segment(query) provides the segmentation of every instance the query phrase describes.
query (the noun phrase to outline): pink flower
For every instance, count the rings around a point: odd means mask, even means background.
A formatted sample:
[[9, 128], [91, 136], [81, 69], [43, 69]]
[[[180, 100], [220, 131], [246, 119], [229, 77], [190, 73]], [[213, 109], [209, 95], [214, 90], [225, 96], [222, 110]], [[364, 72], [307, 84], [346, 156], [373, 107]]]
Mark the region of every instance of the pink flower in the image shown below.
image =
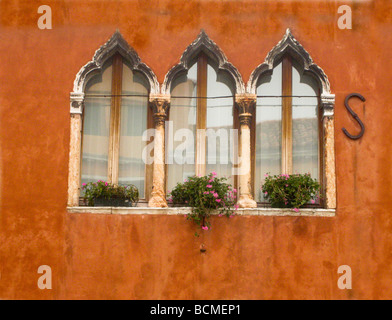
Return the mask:
[[207, 182], [211, 183], [215, 180], [213, 179], [211, 179]]
[[235, 194], [237, 191], [237, 189], [234, 188], [233, 191]]
[[217, 174], [214, 170], [212, 173], [212, 174], [214, 177], [218, 175]]
[[203, 231], [204, 230], [208, 230], [208, 227], [206, 226], [202, 226]]
[[268, 195], [268, 192], [263, 193], [266, 195]]
[[235, 210], [238, 210], [239, 207], [238, 204], [235, 204], [234, 206]]
[[288, 187], [288, 184], [286, 184], [286, 187]]
[[311, 203], [314, 204], [315, 202], [314, 198], [313, 200], [312, 198]]
[[107, 184], [109, 183], [105, 182], [105, 186], [109, 185]]
[[219, 202], [217, 203], [221, 202], [221, 199], [216, 199], [216, 202]]
[[83, 183], [82, 186], [86, 186], [86, 183]]
[[217, 215], [220, 217], [222, 217], [222, 214]]
[[205, 187], [209, 188], [212, 188], [212, 185], [209, 184]]
[[213, 196], [216, 198], [218, 198], [219, 195], [217, 193], [213, 193]]
[[299, 209], [298, 208], [294, 208], [294, 210], [295, 212], [299, 212]]

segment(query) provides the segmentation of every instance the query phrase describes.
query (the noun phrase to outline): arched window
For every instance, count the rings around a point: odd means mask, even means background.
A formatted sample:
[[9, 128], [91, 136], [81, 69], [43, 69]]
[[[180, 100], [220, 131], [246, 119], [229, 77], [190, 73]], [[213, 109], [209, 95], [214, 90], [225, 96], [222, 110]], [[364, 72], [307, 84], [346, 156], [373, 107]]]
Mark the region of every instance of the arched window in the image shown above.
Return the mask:
[[321, 196], [320, 201], [317, 205], [330, 209], [336, 208], [336, 191], [334, 137], [334, 113], [335, 95], [331, 93], [329, 80], [325, 73], [312, 59], [310, 55], [305, 49], [294, 37], [288, 28], [282, 39], [271, 50], [267, 55], [263, 63], [256, 67], [250, 76], [247, 86], [247, 91], [257, 96], [255, 114], [252, 120], [252, 142], [251, 146], [252, 160], [252, 182], [254, 199], [259, 202], [263, 202], [264, 198], [260, 188], [266, 173], [274, 174], [287, 173], [310, 173], [312, 177], [319, 181], [321, 188]]
[[86, 85], [84, 106], [83, 123], [82, 148], [81, 183], [100, 180], [108, 181], [117, 184], [134, 184], [139, 190], [140, 198], [145, 198], [145, 165], [142, 159], [142, 152], [146, 143], [142, 138], [143, 133], [147, 128], [149, 83], [145, 76], [138, 71], [134, 71], [126, 60], [120, 54], [116, 54], [105, 63], [101, 72], [92, 77]]
[[287, 53], [275, 64], [271, 74], [262, 76], [258, 79], [256, 90], [258, 96], [255, 113], [255, 139], [256, 143], [255, 170], [254, 184], [256, 201], [264, 201], [263, 195], [260, 190], [265, 174], [277, 175], [275, 174], [310, 173], [314, 179], [321, 180], [320, 169], [319, 100], [319, 90], [317, 82], [312, 76], [304, 74], [304, 68]]
[[192, 62], [188, 70], [177, 75], [171, 85], [171, 102], [169, 115], [170, 127], [173, 137], [171, 142], [169, 132], [166, 146], [168, 163], [167, 176], [167, 187], [169, 191], [179, 182], [194, 174], [203, 175], [215, 171], [220, 177], [224, 176], [233, 182], [232, 173], [232, 147], [234, 143], [231, 135], [234, 121], [234, 102], [235, 84], [229, 73], [219, 69], [216, 62], [202, 51]]

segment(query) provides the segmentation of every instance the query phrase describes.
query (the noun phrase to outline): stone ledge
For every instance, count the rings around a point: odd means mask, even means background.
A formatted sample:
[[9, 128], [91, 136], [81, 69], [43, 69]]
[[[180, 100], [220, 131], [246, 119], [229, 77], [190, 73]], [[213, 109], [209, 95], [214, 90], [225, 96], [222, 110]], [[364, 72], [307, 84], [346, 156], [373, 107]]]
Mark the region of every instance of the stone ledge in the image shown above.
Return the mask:
[[[187, 207], [152, 208], [150, 207], [129, 207], [131, 208], [123, 207], [67, 207], [68, 213], [97, 214], [121, 214], [125, 215], [129, 214], [136, 215], [183, 215], [191, 212], [191, 208]], [[270, 208], [241, 208], [235, 211], [235, 214], [239, 216], [303, 216], [326, 217], [333, 217], [337, 214], [335, 209], [326, 209], [310, 208], [300, 209], [297, 213], [292, 209]], [[217, 211], [212, 214], [217, 215]]]

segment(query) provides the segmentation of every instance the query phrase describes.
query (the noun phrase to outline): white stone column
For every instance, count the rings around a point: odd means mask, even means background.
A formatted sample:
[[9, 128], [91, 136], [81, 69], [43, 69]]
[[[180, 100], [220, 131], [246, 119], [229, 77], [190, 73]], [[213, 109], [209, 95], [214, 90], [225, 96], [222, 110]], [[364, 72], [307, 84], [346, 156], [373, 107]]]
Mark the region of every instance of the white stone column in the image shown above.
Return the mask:
[[170, 96], [166, 95], [150, 95], [150, 105], [153, 111], [153, 116], [155, 125], [154, 144], [153, 180], [153, 187], [151, 197], [148, 204], [149, 207], [167, 207], [165, 188], [165, 122], [170, 104]]
[[335, 155], [334, 132], [334, 111], [335, 95], [331, 94], [322, 94], [321, 97], [322, 117], [323, 133], [323, 141], [324, 145], [323, 152], [323, 163], [324, 167], [323, 178], [323, 182], [325, 201], [325, 207], [328, 209], [336, 209], [336, 186], [335, 163]]
[[251, 193], [251, 131], [250, 129], [252, 117], [252, 113], [256, 104], [256, 95], [250, 94], [243, 94], [241, 95], [236, 95], [236, 104], [239, 109], [240, 127], [240, 159], [238, 175], [239, 173], [239, 198], [238, 205], [242, 208], [253, 208], [257, 207], [257, 203], [255, 202]]
[[82, 125], [82, 114], [83, 108], [84, 94], [82, 93], [76, 94], [71, 92], [70, 126], [70, 139], [69, 162], [68, 189], [68, 195], [67, 206], [79, 206], [80, 186], [80, 178], [81, 156]]

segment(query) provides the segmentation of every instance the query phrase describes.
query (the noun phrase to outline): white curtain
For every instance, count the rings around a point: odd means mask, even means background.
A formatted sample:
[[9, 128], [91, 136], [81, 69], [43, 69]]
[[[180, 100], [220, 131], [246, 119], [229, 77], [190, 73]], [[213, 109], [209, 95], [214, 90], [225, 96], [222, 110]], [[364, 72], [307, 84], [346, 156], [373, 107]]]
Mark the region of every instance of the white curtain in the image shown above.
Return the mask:
[[110, 96], [106, 97], [86, 97], [85, 101], [83, 126], [82, 157], [81, 183], [93, 182], [99, 180], [108, 181], [108, 159], [109, 137], [109, 126], [111, 99], [111, 91], [112, 69], [110, 61], [104, 68], [103, 73], [96, 76], [90, 80], [86, 89], [86, 95], [95, 94], [106, 94]]
[[318, 113], [317, 85], [311, 76], [304, 76], [300, 70], [303, 69], [295, 62], [293, 62], [292, 75], [292, 91], [293, 96], [315, 96], [313, 97], [293, 97], [292, 102], [292, 112], [293, 124], [292, 128], [293, 138], [293, 173], [310, 173], [313, 178], [319, 179], [319, 150], [318, 127]]
[[228, 182], [233, 183], [234, 179], [232, 177], [233, 155], [230, 154], [233, 150], [234, 141], [230, 141], [230, 130], [233, 129], [233, 106], [234, 102], [233, 97], [234, 87], [232, 82], [228, 75], [222, 72], [218, 73], [215, 68], [208, 64], [207, 71], [207, 97], [224, 97], [229, 96], [228, 98], [208, 99], [207, 104], [206, 159], [206, 175], [214, 171], [218, 174], [218, 177], [224, 177], [228, 178]]
[[148, 97], [149, 86], [147, 81], [144, 76], [137, 72], [133, 72], [125, 63], [123, 66], [122, 95], [139, 95], [140, 97], [135, 96], [129, 97], [123, 96], [121, 102], [120, 146], [119, 157], [119, 184], [134, 184], [139, 190], [139, 195], [142, 200], [145, 194], [145, 164], [142, 158], [142, 153], [146, 143], [142, 139], [143, 132], [147, 129], [147, 119]]
[[195, 63], [188, 71], [187, 75], [180, 75], [175, 81], [172, 86], [171, 95], [179, 97], [193, 97], [191, 98], [178, 98], [172, 97], [171, 101], [169, 121], [166, 132], [166, 158], [168, 171], [167, 190], [170, 191], [179, 182], [183, 182], [186, 178], [195, 174], [196, 118], [197, 111], [196, 109], [197, 75], [197, 64]]
[[277, 175], [281, 173], [281, 157], [282, 135], [281, 131], [282, 117], [282, 87], [282, 63], [279, 63], [273, 70], [272, 75], [261, 78], [257, 87], [257, 96], [280, 96], [271, 98], [257, 98], [256, 117], [256, 160], [254, 181], [255, 201], [264, 201], [264, 196], [261, 190], [261, 186], [264, 182], [265, 174]]

